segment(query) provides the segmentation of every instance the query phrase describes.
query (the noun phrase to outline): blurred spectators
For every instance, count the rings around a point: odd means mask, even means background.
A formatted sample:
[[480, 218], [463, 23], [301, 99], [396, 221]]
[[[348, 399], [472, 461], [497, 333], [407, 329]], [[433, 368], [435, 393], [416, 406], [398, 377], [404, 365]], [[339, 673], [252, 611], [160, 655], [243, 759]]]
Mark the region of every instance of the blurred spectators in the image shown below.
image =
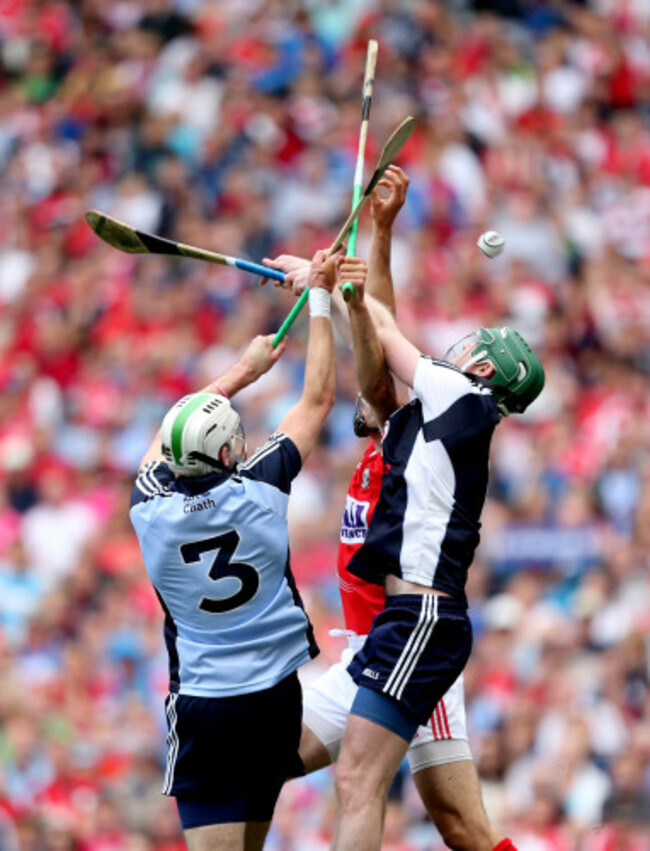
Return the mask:
[[[468, 584], [477, 642], [466, 675], [469, 724], [489, 814], [523, 851], [648, 851], [650, 847], [650, 205], [650, 6], [642, 0], [434, 0], [333, 2], [260, 0], [0, 1], [0, 386], [0, 848], [10, 851], [179, 851], [183, 846], [173, 802], [160, 795], [166, 729], [160, 708], [167, 678], [158, 605], [145, 577], [126, 512], [135, 468], [169, 404], [227, 367], [255, 333], [275, 331], [292, 305], [289, 296], [238, 271], [180, 259], [126, 256], [100, 242], [84, 222], [83, 212], [96, 207], [143, 229], [258, 261], [284, 250], [308, 256], [331, 241], [349, 207], [358, 131], [360, 92], [367, 40], [377, 36], [381, 47], [366, 161], [371, 164], [388, 134], [407, 113], [418, 117], [417, 129], [399, 159], [411, 178], [408, 201], [396, 225], [393, 256], [400, 323], [417, 344], [436, 355], [478, 324], [514, 323], [536, 346], [547, 369], [547, 389], [520, 423], [506, 422], [497, 433], [482, 545]], [[303, 674], [311, 677], [339, 655], [341, 640], [328, 634], [340, 621], [333, 565], [343, 494], [360, 449], [350, 430], [355, 383], [349, 356], [340, 359], [338, 401], [321, 444], [300, 478], [290, 511], [294, 567], [324, 652]], [[334, 802], [330, 771], [287, 785], [267, 847], [313, 851], [329, 847]], [[237, 399], [255, 447], [299, 392], [305, 329], [299, 320], [278, 368]], [[385, 844], [396, 851], [443, 848], [405, 773], [388, 807]], [[487, 227], [504, 233], [507, 250], [488, 262], [475, 249], [476, 236]], [[368, 250], [366, 216], [360, 223], [359, 252]]]

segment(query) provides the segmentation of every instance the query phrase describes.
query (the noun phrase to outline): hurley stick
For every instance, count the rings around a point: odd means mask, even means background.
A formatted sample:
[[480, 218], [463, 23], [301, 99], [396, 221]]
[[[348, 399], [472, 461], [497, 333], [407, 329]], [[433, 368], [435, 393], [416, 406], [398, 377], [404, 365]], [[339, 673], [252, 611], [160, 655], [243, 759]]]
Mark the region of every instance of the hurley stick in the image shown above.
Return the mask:
[[[415, 119], [410, 116], [401, 122], [384, 145], [372, 176], [367, 185], [338, 234], [328, 252], [328, 256], [335, 252], [343, 243], [350, 232], [360, 213], [375, 187], [388, 167], [399, 153], [415, 128]], [[308, 298], [308, 289], [305, 289], [281, 326], [274, 338], [273, 342], [274, 348], [286, 335]]]
[[283, 282], [285, 277], [283, 273], [260, 264], [253, 263], [246, 260], [211, 251], [171, 240], [141, 231], [102, 212], [93, 210], [87, 212], [85, 216], [87, 222], [97, 235], [110, 245], [124, 252], [134, 254], [158, 254], [187, 257], [236, 268], [248, 272]]
[[[362, 96], [362, 112], [356, 165], [354, 177], [352, 208], [357, 204], [361, 196], [363, 184], [363, 175], [365, 159], [365, 151], [374, 84], [378, 50], [378, 42], [371, 39], [368, 43], [367, 55]], [[346, 252], [346, 256], [354, 256], [356, 252], [356, 246], [358, 223], [358, 218], [354, 223], [350, 232]], [[347, 302], [354, 292], [354, 286], [350, 283], [344, 283], [342, 290], [343, 297]]]

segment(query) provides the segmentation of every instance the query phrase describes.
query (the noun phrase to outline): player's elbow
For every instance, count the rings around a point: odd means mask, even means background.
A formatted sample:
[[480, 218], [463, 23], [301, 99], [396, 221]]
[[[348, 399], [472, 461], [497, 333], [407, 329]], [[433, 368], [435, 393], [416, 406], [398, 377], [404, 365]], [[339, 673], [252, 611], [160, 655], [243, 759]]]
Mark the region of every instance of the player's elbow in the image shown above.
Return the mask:
[[331, 388], [322, 388], [319, 392], [315, 393], [311, 392], [303, 396], [302, 405], [304, 416], [313, 428], [319, 431], [333, 408], [335, 400], [335, 391], [333, 387]]
[[322, 388], [315, 394], [311, 393], [308, 398], [308, 404], [313, 416], [319, 418], [324, 421], [332, 409], [334, 405], [336, 397], [335, 391], [335, 387], [329, 385]]
[[395, 324], [393, 312], [383, 303], [368, 295], [367, 299], [369, 308], [373, 322], [379, 335], [387, 329], [392, 328]]

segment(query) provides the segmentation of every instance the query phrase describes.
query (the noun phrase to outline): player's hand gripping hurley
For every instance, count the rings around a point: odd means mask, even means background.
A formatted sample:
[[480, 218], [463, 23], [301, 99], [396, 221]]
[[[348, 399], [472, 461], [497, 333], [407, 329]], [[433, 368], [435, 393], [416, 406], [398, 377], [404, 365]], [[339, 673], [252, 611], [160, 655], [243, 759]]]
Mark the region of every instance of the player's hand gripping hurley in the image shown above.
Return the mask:
[[[413, 131], [415, 124], [415, 118], [409, 116], [395, 129], [385, 144], [382, 150], [374, 171], [366, 187], [348, 217], [328, 251], [327, 257], [332, 255], [343, 243], [357, 220], [361, 211], [387, 168], [397, 156]], [[308, 289], [305, 289], [276, 334], [273, 342], [276, 346], [286, 335], [308, 298]]]
[[[86, 221], [99, 237], [113, 247], [130, 254], [157, 254], [186, 257], [235, 268], [284, 283], [285, 275], [282, 271], [235, 257], [175, 241], [142, 231], [107, 214], [96, 210], [86, 212]], [[362, 209], [389, 165], [397, 156], [413, 131], [416, 119], [409, 116], [395, 129], [384, 145], [372, 176], [362, 193], [360, 191], [367, 124], [370, 102], [364, 93], [364, 119], [362, 126], [353, 199], [357, 198], [348, 217], [339, 232], [329, 250], [327, 257], [337, 251], [354, 228], [354, 234], [348, 247], [348, 256], [354, 253], [356, 246], [356, 224]], [[308, 290], [305, 289], [273, 339], [274, 348], [285, 337], [308, 298]], [[370, 69], [373, 75], [376, 56], [370, 61], [370, 44], [366, 72], [366, 84]], [[353, 292], [353, 288], [348, 288], [348, 299]]]

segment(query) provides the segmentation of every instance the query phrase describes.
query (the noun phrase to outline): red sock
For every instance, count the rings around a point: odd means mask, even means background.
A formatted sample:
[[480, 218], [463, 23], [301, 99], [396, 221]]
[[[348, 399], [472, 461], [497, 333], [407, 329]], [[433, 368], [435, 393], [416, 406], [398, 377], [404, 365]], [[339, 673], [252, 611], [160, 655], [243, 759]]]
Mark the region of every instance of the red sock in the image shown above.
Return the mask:
[[509, 838], [505, 838], [498, 843], [492, 851], [517, 851], [517, 849]]

